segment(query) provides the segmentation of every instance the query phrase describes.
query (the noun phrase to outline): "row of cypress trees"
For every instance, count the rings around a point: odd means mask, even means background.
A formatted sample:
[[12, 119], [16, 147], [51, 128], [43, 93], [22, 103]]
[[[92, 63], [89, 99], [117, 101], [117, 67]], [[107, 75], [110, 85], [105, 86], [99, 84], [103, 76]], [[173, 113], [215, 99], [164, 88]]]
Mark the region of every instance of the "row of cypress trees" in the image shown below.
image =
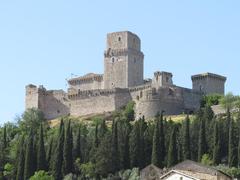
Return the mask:
[[73, 161], [73, 152], [76, 159], [77, 158], [81, 158], [81, 142], [80, 140], [81, 136], [80, 131], [81, 131], [79, 126], [76, 142], [76, 146], [77, 147], [73, 148], [73, 138], [71, 124], [71, 120], [67, 124], [66, 131], [64, 125], [63, 120], [61, 120], [56, 144], [56, 148], [53, 148], [53, 140], [50, 141], [48, 152], [46, 153], [45, 147], [44, 136], [44, 132], [43, 125], [41, 124], [37, 138], [31, 131], [26, 139], [23, 135], [19, 144], [17, 162], [16, 179], [21, 180], [26, 180], [33, 176], [35, 171], [39, 171], [42, 170], [47, 171], [51, 171], [55, 179], [62, 179], [63, 176], [68, 174], [74, 172]]
[[[236, 167], [240, 165], [240, 137], [239, 139], [240, 130], [239, 126], [240, 116], [234, 119], [229, 110], [225, 117], [215, 118], [209, 106], [205, 108], [199, 111], [194, 119], [190, 120], [189, 116], [182, 122], [177, 123], [163, 118], [163, 114], [157, 114], [154, 122], [146, 122], [144, 117], [137, 121], [132, 123], [121, 115], [114, 117], [111, 130], [107, 126], [104, 119], [94, 125], [93, 137], [88, 137], [88, 141], [84, 144], [81, 144], [82, 134], [80, 126], [73, 137], [73, 130], [71, 126], [71, 121], [64, 123], [62, 119], [56, 137], [47, 136], [51, 139], [45, 139], [46, 130], [42, 124], [38, 131], [38, 136], [31, 131], [27, 136], [22, 136], [20, 139], [16, 164], [16, 173], [17, 179], [28, 179], [33, 175], [35, 171], [43, 170], [48, 171], [57, 179], [61, 179], [69, 173], [82, 174], [75, 169], [74, 162], [79, 158], [82, 164], [91, 162], [94, 166], [94, 170], [97, 178], [105, 177], [110, 173], [114, 174], [120, 170], [136, 167], [143, 168], [151, 163], [161, 168], [174, 166], [177, 163], [187, 159], [195, 160], [200, 162], [204, 154], [208, 154], [212, 160], [214, 165], [222, 163], [228, 164], [231, 167]], [[4, 146], [7, 146], [7, 134], [5, 129], [2, 136]], [[46, 149], [46, 143], [48, 148]]]

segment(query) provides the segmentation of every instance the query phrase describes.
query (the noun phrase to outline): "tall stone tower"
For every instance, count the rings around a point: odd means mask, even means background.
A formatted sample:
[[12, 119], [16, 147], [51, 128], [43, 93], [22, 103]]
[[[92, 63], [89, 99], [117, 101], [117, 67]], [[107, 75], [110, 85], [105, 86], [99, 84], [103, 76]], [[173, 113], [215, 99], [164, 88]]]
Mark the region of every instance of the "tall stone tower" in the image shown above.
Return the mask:
[[223, 76], [211, 73], [205, 73], [201, 74], [194, 75], [191, 77], [192, 81], [192, 86], [193, 90], [199, 91], [203, 93], [208, 95], [209, 94], [213, 94], [215, 93], [220, 94], [224, 94], [225, 92], [225, 83], [227, 78]]
[[141, 50], [141, 43], [140, 38], [136, 35], [132, 33], [127, 31], [117, 32], [111, 33], [107, 35], [107, 48], [104, 54], [104, 89], [121, 88], [127, 88], [144, 84], [143, 76], [144, 66], [144, 56]]

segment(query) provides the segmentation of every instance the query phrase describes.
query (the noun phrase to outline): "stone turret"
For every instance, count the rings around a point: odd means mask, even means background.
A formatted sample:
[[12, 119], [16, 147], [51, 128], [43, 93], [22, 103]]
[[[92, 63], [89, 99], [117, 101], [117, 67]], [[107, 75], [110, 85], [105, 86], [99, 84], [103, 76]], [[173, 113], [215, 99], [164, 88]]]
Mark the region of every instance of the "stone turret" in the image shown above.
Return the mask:
[[194, 75], [191, 77], [192, 81], [192, 86], [193, 90], [199, 91], [204, 93], [205, 94], [214, 94], [212, 93], [224, 94], [225, 92], [225, 83], [227, 78], [223, 76], [211, 73], [205, 73], [201, 74]]
[[163, 87], [173, 86], [173, 82], [172, 77], [173, 77], [172, 73], [166, 72], [162, 72], [158, 71], [154, 73], [154, 77], [152, 81], [152, 86], [156, 88]]
[[111, 33], [107, 35], [107, 48], [104, 54], [105, 59], [104, 60], [104, 89], [121, 88], [127, 88], [141, 85], [144, 83], [143, 72], [144, 56], [141, 50], [141, 43], [140, 38], [136, 35], [132, 33], [127, 31], [117, 32]]
[[37, 109], [43, 110], [44, 102], [43, 104], [44, 98], [44, 97], [46, 90], [42, 85], [38, 87], [32, 84], [28, 84], [30, 85], [27, 85], [25, 89], [26, 89], [25, 105], [26, 109], [36, 108]]

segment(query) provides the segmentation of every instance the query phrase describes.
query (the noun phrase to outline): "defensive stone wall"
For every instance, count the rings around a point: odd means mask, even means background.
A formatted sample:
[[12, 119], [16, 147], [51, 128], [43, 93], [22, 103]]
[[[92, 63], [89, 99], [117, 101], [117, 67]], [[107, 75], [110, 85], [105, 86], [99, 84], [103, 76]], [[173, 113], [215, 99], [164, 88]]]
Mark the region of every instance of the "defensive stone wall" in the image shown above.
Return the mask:
[[83, 91], [79, 91], [77, 94], [69, 95], [69, 98], [71, 102], [71, 112], [70, 110], [71, 115], [76, 116], [82, 116], [92, 114], [96, 114], [115, 111], [126, 105], [131, 99], [131, 97], [128, 90], [126, 89], [121, 89], [117, 88], [119, 89], [107, 90], [103, 90]]
[[66, 93], [62, 90], [50, 90], [52, 91], [47, 91], [42, 95], [40, 97], [40, 106], [44, 113], [46, 119], [54, 119], [58, 117], [63, 116], [70, 114], [70, 106], [71, 106]]
[[188, 113], [193, 112], [200, 108], [200, 102], [203, 95], [204, 94], [198, 91], [193, 90], [185, 88], [179, 87], [182, 91], [184, 104], [184, 107], [187, 112]]
[[26, 109], [35, 108], [39, 109], [40, 110], [44, 113], [46, 119], [53, 119], [61, 116], [68, 115], [70, 112], [70, 104], [66, 93], [62, 90], [54, 90], [48, 91], [42, 86], [38, 87], [34, 85], [30, 85], [26, 86]]

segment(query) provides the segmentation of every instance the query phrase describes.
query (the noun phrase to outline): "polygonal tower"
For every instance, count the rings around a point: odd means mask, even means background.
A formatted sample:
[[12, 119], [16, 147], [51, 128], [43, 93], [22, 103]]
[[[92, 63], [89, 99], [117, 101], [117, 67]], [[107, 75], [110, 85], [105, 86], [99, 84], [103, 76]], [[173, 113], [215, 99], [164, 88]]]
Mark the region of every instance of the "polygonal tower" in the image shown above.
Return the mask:
[[193, 90], [195, 90], [203, 93], [207, 95], [211, 94], [215, 94], [215, 93], [219, 94], [223, 94], [224, 96], [225, 90], [225, 83], [227, 79], [226, 77], [219, 75], [211, 73], [205, 73], [201, 74], [194, 75], [191, 77], [192, 81], [192, 86]]
[[104, 89], [123, 88], [127, 88], [136, 86], [144, 84], [143, 76], [144, 66], [144, 56], [141, 50], [141, 45], [140, 38], [136, 35], [127, 31], [122, 32], [117, 32], [111, 33], [107, 35], [107, 48], [104, 54]]

